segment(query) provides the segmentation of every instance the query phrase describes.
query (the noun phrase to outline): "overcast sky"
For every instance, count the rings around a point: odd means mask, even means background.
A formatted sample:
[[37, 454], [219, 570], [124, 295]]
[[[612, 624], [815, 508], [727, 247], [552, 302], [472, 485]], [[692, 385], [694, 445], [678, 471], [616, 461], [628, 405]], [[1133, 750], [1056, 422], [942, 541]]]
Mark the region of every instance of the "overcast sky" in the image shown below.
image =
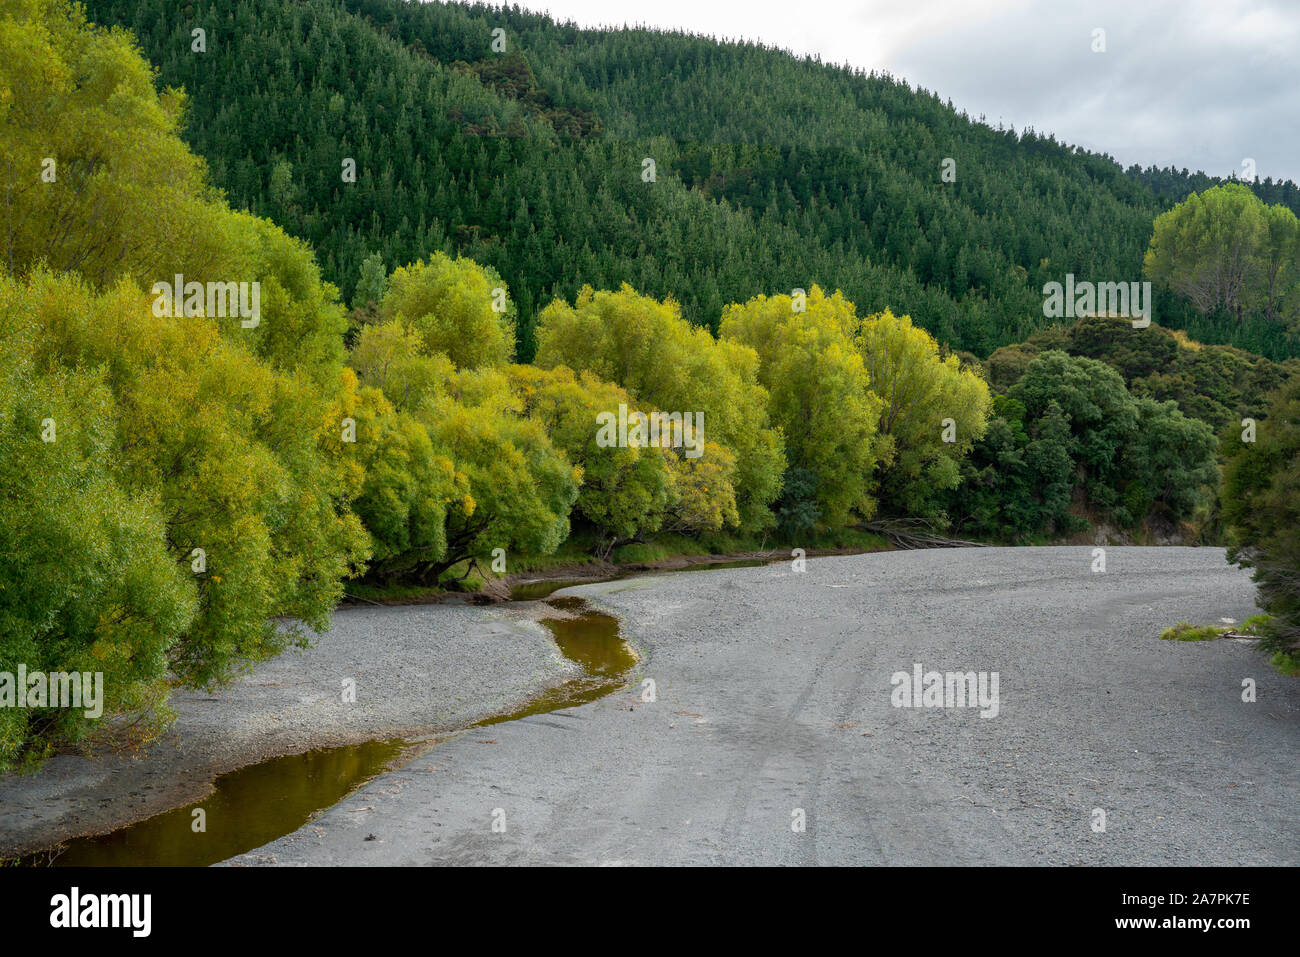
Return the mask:
[[[975, 117], [984, 114], [988, 122], [1055, 133], [1059, 140], [1109, 154], [1124, 164], [1188, 167], [1219, 175], [1242, 171], [1243, 159], [1253, 157], [1259, 177], [1300, 179], [1300, 0], [831, 0], [518, 0], [523, 7], [587, 26], [641, 24], [733, 39], [751, 39], [867, 69], [885, 70], [938, 94]], [[1105, 52], [1093, 52], [1094, 30], [1104, 29]]]

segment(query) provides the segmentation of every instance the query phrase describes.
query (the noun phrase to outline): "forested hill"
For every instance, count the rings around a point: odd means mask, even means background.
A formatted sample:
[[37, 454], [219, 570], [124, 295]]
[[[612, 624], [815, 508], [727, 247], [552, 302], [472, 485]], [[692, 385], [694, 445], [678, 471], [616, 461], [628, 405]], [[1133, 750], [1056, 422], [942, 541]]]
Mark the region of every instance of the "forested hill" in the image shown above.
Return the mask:
[[[363, 259], [377, 250], [390, 270], [439, 248], [496, 267], [520, 309], [520, 358], [532, 357], [534, 314], [556, 295], [572, 299], [583, 284], [616, 289], [624, 280], [646, 294], [676, 297], [688, 319], [716, 329], [723, 304], [814, 285], [841, 289], [865, 314], [888, 307], [907, 313], [952, 347], [985, 355], [1000, 345], [1020, 341], [1044, 324], [1041, 287], [1070, 273], [1097, 281], [1138, 281], [1154, 216], [1193, 189], [1184, 173], [1131, 169], [1033, 132], [994, 129], [907, 85], [756, 45], [642, 30], [584, 30], [519, 10], [387, 0], [261, 0], [236, 4], [161, 0], [86, 0], [90, 20], [132, 29], [165, 85], [184, 87], [191, 99], [186, 135], [232, 203], [269, 217], [314, 245], [325, 273], [351, 302]], [[1290, 354], [1282, 329], [1256, 316], [1239, 323], [1202, 318], [1160, 292], [1156, 320], [1206, 342], [1229, 343], [1274, 357]], [[1298, 207], [1295, 186], [1268, 183], [1260, 195]], [[356, 162], [356, 182], [342, 181], [346, 158]], [[505, 30], [505, 51], [491, 49], [496, 28]], [[194, 29], [204, 29], [205, 52], [195, 52]], [[943, 181], [946, 158], [956, 179]]]

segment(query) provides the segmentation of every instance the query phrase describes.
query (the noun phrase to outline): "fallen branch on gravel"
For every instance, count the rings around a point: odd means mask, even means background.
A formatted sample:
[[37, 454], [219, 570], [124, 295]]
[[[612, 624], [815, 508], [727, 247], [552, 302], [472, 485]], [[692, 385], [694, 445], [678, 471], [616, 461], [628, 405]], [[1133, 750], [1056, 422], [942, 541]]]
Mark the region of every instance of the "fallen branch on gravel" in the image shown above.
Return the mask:
[[364, 602], [373, 605], [384, 608], [383, 603], [366, 598], [353, 594], [344, 592], [344, 598], [348, 600]]
[[924, 519], [914, 518], [901, 518], [882, 520], [859, 524], [856, 528], [886, 537], [896, 547], [906, 549], [968, 547], [989, 547], [984, 543], [950, 538], [937, 533], [930, 522]]

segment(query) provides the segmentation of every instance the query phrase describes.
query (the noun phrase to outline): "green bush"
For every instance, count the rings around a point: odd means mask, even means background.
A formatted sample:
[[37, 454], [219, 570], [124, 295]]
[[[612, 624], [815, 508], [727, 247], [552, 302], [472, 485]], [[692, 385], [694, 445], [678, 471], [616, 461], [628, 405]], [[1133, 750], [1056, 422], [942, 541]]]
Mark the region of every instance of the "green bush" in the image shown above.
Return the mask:
[[1282, 657], [1277, 660], [1284, 669], [1300, 655], [1300, 380], [1292, 379], [1274, 395], [1267, 418], [1258, 425], [1255, 442], [1230, 442], [1225, 450], [1226, 463], [1222, 496], [1223, 519], [1229, 536], [1229, 559], [1254, 571], [1259, 606], [1274, 617], [1261, 642], [1264, 648]]

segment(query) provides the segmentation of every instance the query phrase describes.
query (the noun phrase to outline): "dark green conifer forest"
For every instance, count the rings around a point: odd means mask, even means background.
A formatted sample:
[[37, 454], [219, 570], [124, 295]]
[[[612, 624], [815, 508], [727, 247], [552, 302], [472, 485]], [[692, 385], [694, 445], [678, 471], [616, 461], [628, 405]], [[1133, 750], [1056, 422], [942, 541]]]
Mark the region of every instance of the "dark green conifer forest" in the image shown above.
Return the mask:
[[[716, 331], [723, 305], [813, 285], [840, 290], [865, 312], [906, 312], [947, 346], [983, 357], [1044, 327], [1041, 286], [1070, 274], [1116, 281], [1138, 280], [1155, 215], [1221, 179], [1185, 171], [1129, 169], [1030, 129], [995, 129], [900, 79], [866, 74], [754, 44], [646, 30], [585, 30], [516, 8], [387, 0], [270, 0], [232, 4], [149, 0], [89, 0], [90, 20], [131, 28], [164, 84], [184, 88], [190, 97], [186, 136], [232, 204], [270, 218], [315, 248], [324, 273], [353, 305], [362, 262], [376, 252], [390, 270], [436, 250], [467, 256], [500, 272], [519, 310], [520, 360], [533, 358], [535, 314], [555, 297], [572, 299], [584, 284], [613, 289], [625, 281], [647, 295], [676, 298], [688, 320]], [[1157, 290], [1157, 321], [1203, 342], [1231, 344], [1274, 359], [1297, 353], [1287, 329], [1256, 314], [1231, 322], [1199, 314], [1174, 295]], [[1266, 180], [1251, 187], [1266, 201], [1300, 210], [1296, 184]], [[189, 33], [196, 24], [207, 29], [207, 53], [193, 56]], [[360, 172], [352, 185], [340, 180], [341, 162], [350, 156]], [[493, 51], [493, 29], [504, 29], [505, 50]], [[641, 177], [647, 157], [656, 164], [653, 184]], [[955, 161], [954, 182], [942, 179], [944, 159]]]

